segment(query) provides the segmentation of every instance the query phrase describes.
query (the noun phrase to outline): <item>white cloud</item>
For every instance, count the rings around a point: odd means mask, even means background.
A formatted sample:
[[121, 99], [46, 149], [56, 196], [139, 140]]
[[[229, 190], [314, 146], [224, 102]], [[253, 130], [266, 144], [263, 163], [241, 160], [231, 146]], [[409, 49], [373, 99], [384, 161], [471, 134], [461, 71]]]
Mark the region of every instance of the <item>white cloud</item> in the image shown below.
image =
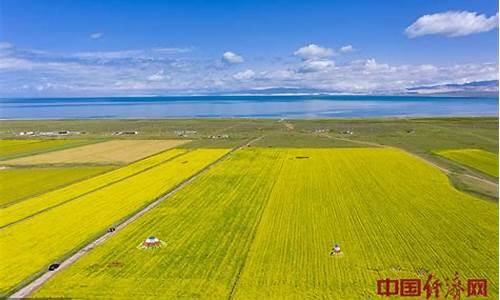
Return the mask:
[[12, 48], [12, 45], [10, 43], [6, 42], [0, 42], [0, 50], [8, 49]]
[[498, 27], [498, 12], [495, 16], [488, 17], [483, 14], [479, 15], [475, 12], [461, 11], [448, 11], [448, 12], [425, 15], [420, 18], [406, 29], [405, 33], [408, 37], [412, 38], [420, 36], [435, 34], [439, 34], [451, 37], [465, 36], [476, 33], [486, 32]]
[[303, 62], [303, 64], [299, 67], [298, 72], [302, 73], [306, 73], [319, 72], [323, 71], [334, 66], [334, 62], [330, 60], [308, 60]]
[[329, 57], [334, 55], [334, 50], [329, 48], [325, 48], [315, 44], [311, 44], [302, 47], [293, 53], [297, 56], [307, 60], [316, 59], [320, 59]]
[[192, 48], [179, 48], [173, 47], [171, 48], [154, 48], [151, 50], [158, 53], [167, 54], [171, 54], [186, 53], [190, 52], [194, 49]]
[[259, 65], [259, 73], [252, 68], [244, 69], [239, 72], [232, 72], [227, 68], [218, 68], [213, 60], [177, 58], [153, 53], [153, 49], [115, 51], [111, 52], [91, 52], [86, 54], [45, 52], [26, 49], [18, 49], [14, 46], [0, 54], [0, 95], [35, 96], [131, 95], [144, 94], [183, 94], [225, 91], [239, 89], [251, 89], [269, 86], [280, 87], [289, 86], [329, 90], [347, 93], [397, 93], [403, 91], [408, 87], [457, 82], [466, 82], [498, 79], [498, 63], [482, 63], [460, 64], [453, 66], [442, 66], [426, 64], [414, 65], [393, 65], [371, 59], [338, 62], [325, 58], [297, 59], [267, 66]]
[[246, 70], [238, 73], [232, 76], [236, 79], [239, 80], [248, 80], [254, 78], [256, 74], [253, 70], [249, 69]]
[[340, 51], [342, 53], [347, 53], [352, 52], [356, 50], [352, 45], [346, 45], [342, 47], [341, 46]]
[[263, 72], [262, 76], [261, 76], [263, 79], [281, 81], [286, 81], [298, 79], [298, 74], [293, 70], [286, 69], [284, 70], [275, 70], [271, 71]]
[[151, 81], [160, 81], [166, 78], [166, 76], [164, 74], [164, 70], [161, 70], [152, 75], [148, 77], [148, 80]]
[[90, 38], [95, 40], [96, 39], [100, 39], [103, 35], [103, 33], [99, 32], [94, 32], [96, 33], [91, 33], [89, 36]]
[[222, 56], [223, 61], [232, 64], [236, 64], [243, 63], [244, 61], [243, 57], [233, 52], [229, 51], [227, 52], [225, 52]]

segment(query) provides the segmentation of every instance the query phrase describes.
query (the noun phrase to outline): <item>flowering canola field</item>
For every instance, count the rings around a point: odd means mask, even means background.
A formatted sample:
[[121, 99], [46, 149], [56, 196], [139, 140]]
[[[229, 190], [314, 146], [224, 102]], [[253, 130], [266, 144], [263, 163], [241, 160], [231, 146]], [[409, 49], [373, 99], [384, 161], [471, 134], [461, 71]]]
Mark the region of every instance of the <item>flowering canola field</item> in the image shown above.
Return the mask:
[[195, 150], [120, 181], [107, 186], [49, 210], [1, 229], [0, 232], [0, 295], [4, 295], [21, 283], [37, 273], [45, 270], [49, 265], [74, 251], [98, 236], [103, 234], [107, 228], [137, 211], [228, 152], [226, 149], [201, 149]]
[[[10, 206], [0, 211], [0, 227], [4, 226], [31, 216], [52, 207], [71, 201], [107, 186], [130, 177], [171, 159], [187, 152], [186, 150], [176, 149], [171, 150], [158, 154], [126, 166], [98, 176], [58, 189], [23, 201]], [[42, 181], [37, 184], [43, 185], [47, 183]]]
[[437, 154], [447, 158], [458, 162], [464, 165], [478, 170], [484, 173], [494, 177], [498, 177], [499, 170], [498, 167], [499, 158], [498, 154], [493, 153], [486, 151], [478, 149], [454, 149], [450, 150], [436, 151]]
[[[393, 148], [347, 149], [269, 149], [245, 148], [234, 153], [226, 160], [95, 249], [67, 269], [57, 274], [32, 296], [39, 297], [170, 299], [347, 299], [376, 298], [376, 281], [387, 278], [419, 278], [424, 282], [430, 272], [443, 281], [457, 272], [464, 278], [483, 278], [488, 280], [489, 296], [496, 297], [498, 287], [498, 204], [474, 198], [457, 191], [450, 186], [447, 177], [422, 160]], [[152, 235], [166, 242], [164, 247], [144, 251], [136, 246]], [[330, 251], [335, 242], [341, 245], [342, 255], [330, 256]]]

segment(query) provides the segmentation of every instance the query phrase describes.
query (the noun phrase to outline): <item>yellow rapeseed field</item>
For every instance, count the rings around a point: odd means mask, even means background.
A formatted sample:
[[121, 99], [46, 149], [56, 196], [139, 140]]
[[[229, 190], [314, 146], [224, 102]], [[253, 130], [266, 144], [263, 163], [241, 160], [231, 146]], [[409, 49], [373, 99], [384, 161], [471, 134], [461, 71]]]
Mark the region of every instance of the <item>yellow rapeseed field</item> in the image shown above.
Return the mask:
[[[90, 252], [65, 272], [57, 275], [36, 296], [95, 298], [110, 299], [115, 298], [148, 299], [183, 299], [203, 298], [225, 299], [229, 294], [250, 247], [253, 236], [273, 186], [274, 179], [278, 177], [285, 153], [281, 150], [248, 148], [234, 153], [229, 159], [218, 165], [178, 193], [114, 236], [104, 244]], [[136, 246], [152, 234], [167, 243], [163, 248], [150, 251], [139, 250]]]
[[[445, 280], [458, 271], [464, 284], [469, 277], [487, 279], [491, 299], [497, 298], [498, 282], [498, 204], [478, 199], [459, 192], [450, 185], [446, 176], [427, 163], [400, 150], [389, 148], [351, 149], [270, 149], [244, 148], [174, 196], [54, 277], [33, 296], [40, 297], [167, 299], [353, 299], [376, 298], [376, 281], [382, 279], [418, 278], [424, 285], [429, 273], [441, 280], [446, 291]], [[136, 246], [151, 234], [166, 242], [163, 248], [152, 250], [140, 250]], [[341, 245], [341, 255], [329, 255], [334, 243]]]
[[499, 160], [499, 156], [497, 154], [479, 149], [453, 149], [449, 150], [436, 151], [435, 153], [442, 156], [447, 158], [458, 162], [464, 165], [480, 171], [491, 176], [498, 178], [499, 170], [498, 166]]
[[128, 163], [180, 145], [185, 144], [188, 140], [113, 140], [110, 141], [53, 152], [47, 153], [6, 161], [5, 164], [16, 165], [56, 164], [81, 163], [94, 163], [98, 164], [119, 163]]
[[[147, 158], [142, 160], [104, 174], [73, 184], [26, 200], [15, 204], [0, 210], [0, 227], [4, 226], [30, 216], [51, 207], [70, 201], [124, 179], [162, 163], [179, 155], [186, 153], [186, 150], [178, 149], [172, 149], [167, 151]], [[43, 182], [38, 183], [43, 185]]]
[[77, 181], [91, 177], [112, 169], [112, 166], [91, 166], [89, 167], [76, 167], [54, 168], [14, 168], [0, 169], [0, 207], [10, 205], [13, 203], [21, 201], [29, 197], [40, 194]]
[[151, 202], [229, 151], [225, 149], [199, 149], [174, 159], [74, 200], [0, 230], [0, 294], [4, 295], [9, 293], [12, 289], [38, 272], [45, 270], [49, 265], [65, 256], [97, 236], [103, 234], [106, 229]]

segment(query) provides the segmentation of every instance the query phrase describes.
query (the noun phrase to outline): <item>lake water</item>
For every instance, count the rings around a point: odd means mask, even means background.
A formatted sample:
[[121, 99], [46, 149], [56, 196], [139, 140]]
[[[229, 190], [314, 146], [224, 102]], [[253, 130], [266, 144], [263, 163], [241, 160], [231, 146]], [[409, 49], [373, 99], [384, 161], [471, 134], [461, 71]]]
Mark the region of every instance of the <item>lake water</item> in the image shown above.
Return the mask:
[[186, 118], [223, 117], [228, 118], [235, 117], [258, 118], [315, 118], [356, 117], [392, 117], [415, 116], [498, 116], [498, 98], [448, 97], [374, 96], [194, 96], [190, 97], [120, 97], [98, 98], [58, 98], [36, 99], [0, 99], [0, 119], [46, 119], [87, 118]]

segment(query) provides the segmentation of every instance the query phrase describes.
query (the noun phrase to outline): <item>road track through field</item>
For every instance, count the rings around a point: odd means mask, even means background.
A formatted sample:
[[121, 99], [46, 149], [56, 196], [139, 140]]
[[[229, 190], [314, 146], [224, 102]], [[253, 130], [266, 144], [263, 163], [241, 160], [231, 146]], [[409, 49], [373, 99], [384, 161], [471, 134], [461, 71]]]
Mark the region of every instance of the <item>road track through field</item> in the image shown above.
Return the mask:
[[182, 189], [231, 155], [234, 152], [242, 148], [250, 145], [264, 137], [265, 136], [260, 136], [232, 149], [227, 153], [216, 160], [198, 172], [175, 187], [175, 188], [148, 205], [115, 227], [115, 231], [111, 233], [107, 232], [95, 240], [88, 244], [71, 256], [60, 263], [60, 265], [55, 271], [47, 271], [34, 280], [10, 296], [6, 299], [22, 299], [26, 298], [42, 286], [46, 282], [56, 274], [62, 271], [74, 263], [88, 252], [97, 246], [103, 243], [110, 238], [116, 233], [120, 231], [133, 222], [145, 214], [165, 200], [171, 197]]
[[[454, 172], [448, 169], [438, 165], [418, 155], [401, 148], [397, 148], [415, 157], [420, 159], [437, 168], [446, 174], [450, 175], [453, 174], [462, 175], [484, 183], [492, 185], [498, 187], [498, 183], [482, 178], [473, 175], [467, 174], [462, 174]], [[352, 139], [335, 137], [327, 134], [322, 134], [322, 136], [333, 139], [351, 142], [375, 147], [393, 147], [389, 146], [372, 142], [365, 141], [359, 140], [354, 140]]]

